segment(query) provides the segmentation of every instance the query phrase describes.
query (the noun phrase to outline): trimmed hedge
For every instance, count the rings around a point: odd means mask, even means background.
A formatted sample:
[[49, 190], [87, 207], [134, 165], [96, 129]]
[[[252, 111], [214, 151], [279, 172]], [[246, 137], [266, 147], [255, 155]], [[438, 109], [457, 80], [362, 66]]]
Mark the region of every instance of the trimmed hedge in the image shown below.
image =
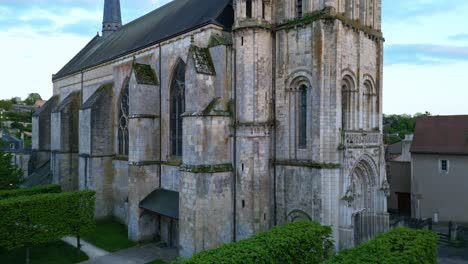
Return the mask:
[[387, 233], [378, 235], [375, 239], [367, 242], [357, 247], [339, 252], [337, 255], [325, 262], [325, 264], [354, 264], [358, 263], [381, 264], [437, 264], [437, 242], [438, 238], [436, 234], [431, 231], [423, 230], [416, 230], [405, 228], [397, 228]]
[[95, 191], [83, 191], [77, 192], [51, 194], [43, 194], [28, 196], [23, 196], [0, 200], [0, 247], [8, 250], [38, 244], [45, 243], [59, 239], [65, 236], [72, 235], [78, 236], [83, 233], [92, 230], [95, 226], [94, 216], [95, 204]]
[[172, 263], [179, 264], [218, 263], [307, 263], [313, 264], [320, 263], [329, 257], [334, 243], [331, 239], [331, 228], [326, 226], [321, 226], [319, 223], [306, 221], [297, 221], [297, 222], [275, 227], [268, 231], [260, 234], [251, 238], [234, 243], [224, 245], [217, 249], [201, 252], [188, 259], [180, 259]]
[[61, 186], [59, 185], [46, 185], [42, 186], [38, 186], [30, 188], [25, 188], [10, 190], [0, 191], [0, 200], [5, 199], [22, 196], [28, 196], [40, 194], [53, 193], [60, 193], [61, 191]]

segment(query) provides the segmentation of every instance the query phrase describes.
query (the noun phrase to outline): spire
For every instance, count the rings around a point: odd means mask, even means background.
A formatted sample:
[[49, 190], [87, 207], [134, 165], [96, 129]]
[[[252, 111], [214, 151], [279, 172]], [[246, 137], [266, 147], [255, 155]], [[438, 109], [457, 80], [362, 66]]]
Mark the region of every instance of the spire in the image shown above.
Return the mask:
[[122, 25], [121, 13], [120, 4], [120, 0], [105, 0], [104, 7], [103, 25], [103, 29], [102, 32], [104, 36], [109, 34], [115, 31], [121, 27]]

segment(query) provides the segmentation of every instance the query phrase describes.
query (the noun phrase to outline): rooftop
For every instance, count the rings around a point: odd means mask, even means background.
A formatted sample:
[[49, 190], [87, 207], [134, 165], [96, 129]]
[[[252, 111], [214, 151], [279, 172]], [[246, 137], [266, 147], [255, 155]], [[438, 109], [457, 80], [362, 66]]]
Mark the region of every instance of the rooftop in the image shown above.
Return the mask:
[[414, 138], [411, 150], [412, 153], [439, 154], [468, 155], [468, 115], [463, 115], [461, 116], [443, 116], [421, 117], [416, 120], [416, 126]]
[[179, 35], [207, 25], [212, 24], [220, 26], [226, 30], [231, 30], [234, 19], [234, 13], [232, 5], [232, 0], [175, 0], [125, 25], [113, 33], [103, 36], [96, 36], [69, 62], [54, 76], [53, 81], [99, 65], [156, 44]]

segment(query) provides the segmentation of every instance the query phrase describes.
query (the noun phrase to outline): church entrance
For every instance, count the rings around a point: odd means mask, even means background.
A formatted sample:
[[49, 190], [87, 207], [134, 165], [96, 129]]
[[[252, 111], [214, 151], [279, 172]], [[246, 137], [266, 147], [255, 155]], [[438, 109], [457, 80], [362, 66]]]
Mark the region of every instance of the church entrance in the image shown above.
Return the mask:
[[378, 176], [378, 171], [372, 160], [368, 157], [357, 163], [347, 180], [347, 187], [345, 195], [342, 199], [345, 203], [345, 213], [343, 221], [347, 221], [349, 228], [350, 236], [348, 241], [352, 245], [347, 245], [346, 247], [358, 245], [366, 241], [373, 239], [382, 228], [383, 223], [380, 223], [379, 218], [377, 213], [382, 194], [379, 193]]

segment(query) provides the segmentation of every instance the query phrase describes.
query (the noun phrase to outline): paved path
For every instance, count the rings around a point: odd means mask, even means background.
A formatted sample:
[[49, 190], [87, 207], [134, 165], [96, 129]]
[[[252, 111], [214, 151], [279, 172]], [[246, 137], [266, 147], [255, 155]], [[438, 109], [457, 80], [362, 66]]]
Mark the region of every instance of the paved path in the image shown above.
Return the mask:
[[468, 247], [462, 248], [456, 248], [447, 246], [439, 245], [438, 250], [438, 263], [441, 264], [468, 264]]
[[[110, 253], [91, 244], [81, 239], [80, 241], [81, 247], [81, 251], [82, 251], [91, 259], [99, 257], [104, 256]], [[76, 237], [73, 237], [69, 236], [71, 237], [66, 237], [62, 239], [65, 242], [75, 247], [77, 242]]]
[[151, 243], [126, 249], [113, 253], [103, 256], [91, 259], [80, 264], [145, 264], [149, 262], [153, 261], [157, 259], [167, 262], [169, 262], [177, 258], [177, 249], [159, 248], [155, 243]]

